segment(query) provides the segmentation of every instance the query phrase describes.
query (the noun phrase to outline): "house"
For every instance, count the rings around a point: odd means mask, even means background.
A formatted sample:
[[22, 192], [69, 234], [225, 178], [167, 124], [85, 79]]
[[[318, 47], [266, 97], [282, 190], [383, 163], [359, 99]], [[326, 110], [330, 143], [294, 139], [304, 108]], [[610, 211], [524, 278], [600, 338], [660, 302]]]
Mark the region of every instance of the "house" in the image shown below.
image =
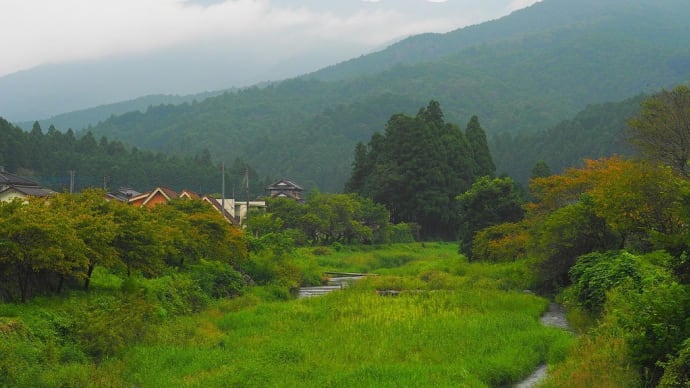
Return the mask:
[[179, 198], [184, 199], [191, 199], [200, 200], [201, 198], [198, 194], [192, 191], [187, 189], [184, 189], [180, 192], [179, 197]]
[[303, 188], [291, 181], [286, 179], [282, 179], [277, 182], [267, 187], [266, 189], [269, 193], [269, 197], [274, 198], [289, 198], [302, 202], [302, 193], [304, 190]]
[[[247, 209], [257, 209], [261, 210], [266, 208], [266, 204], [265, 201], [238, 201], [233, 198], [220, 199], [208, 196], [204, 196], [201, 200], [210, 204], [218, 211], [222, 213], [236, 225], [241, 225], [245, 223], [248, 213]], [[226, 210], [223, 212], [223, 208]]]
[[54, 191], [43, 188], [36, 182], [12, 173], [5, 171], [4, 167], [0, 166], [0, 201], [11, 201], [16, 198], [37, 197], [45, 197], [54, 193]]
[[246, 221], [248, 209], [265, 209], [266, 205], [265, 201], [238, 201], [234, 199], [227, 198], [223, 200], [206, 195], [202, 197], [190, 190], [185, 189], [178, 193], [171, 189], [166, 187], [156, 187], [154, 190], [143, 193], [138, 193], [130, 189], [124, 190], [121, 194], [113, 193], [108, 194], [117, 198], [129, 195], [126, 201], [131, 205], [143, 207], [153, 207], [159, 204], [167, 203], [176, 198], [194, 200], [200, 200], [209, 204], [219, 212], [223, 214], [228, 221], [233, 224], [240, 225]]
[[156, 187], [154, 190], [131, 197], [128, 201], [129, 204], [136, 206], [141, 206], [152, 207], [159, 204], [163, 203], [167, 203], [173, 199], [178, 198], [178, 193], [171, 189], [166, 187]]
[[127, 187], [122, 187], [117, 190], [113, 191], [106, 194], [106, 200], [116, 200], [122, 202], [128, 202], [133, 197], [143, 194], [131, 188]]

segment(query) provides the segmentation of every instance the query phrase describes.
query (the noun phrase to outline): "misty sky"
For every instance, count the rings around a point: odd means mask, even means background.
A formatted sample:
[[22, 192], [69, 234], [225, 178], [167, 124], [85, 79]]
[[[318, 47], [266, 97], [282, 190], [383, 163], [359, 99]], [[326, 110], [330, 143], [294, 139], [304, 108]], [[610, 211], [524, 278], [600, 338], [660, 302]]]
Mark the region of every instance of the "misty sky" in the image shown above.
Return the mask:
[[3, 21], [0, 25], [0, 45], [2, 52], [0, 63], [0, 76], [41, 65], [141, 54], [183, 46], [205, 45], [257, 59], [284, 57], [301, 52], [313, 52], [321, 47], [380, 48], [393, 41], [409, 35], [426, 32], [444, 32], [506, 15], [515, 10], [534, 4], [536, 0], [47, 0], [0, 0], [0, 11]]

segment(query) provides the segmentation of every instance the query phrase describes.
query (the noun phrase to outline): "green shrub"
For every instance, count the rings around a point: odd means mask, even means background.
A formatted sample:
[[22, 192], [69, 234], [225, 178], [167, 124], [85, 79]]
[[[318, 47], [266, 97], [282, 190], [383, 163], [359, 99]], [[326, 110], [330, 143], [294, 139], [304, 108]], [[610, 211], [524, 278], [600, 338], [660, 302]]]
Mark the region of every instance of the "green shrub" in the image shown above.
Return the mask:
[[540, 291], [548, 293], [558, 290], [570, 284], [569, 270], [576, 262], [578, 257], [591, 252], [607, 250], [619, 245], [619, 242], [604, 220], [596, 215], [592, 201], [588, 196], [582, 196], [578, 202], [556, 210], [547, 216], [536, 229], [531, 238], [530, 247], [541, 260], [536, 267], [539, 277], [538, 287]]
[[391, 225], [388, 228], [388, 233], [390, 243], [411, 243], [415, 241], [415, 237], [414, 239], [416, 229], [418, 229], [416, 225], [407, 224], [405, 223], [401, 223], [397, 224]]
[[678, 355], [674, 357], [668, 362], [664, 364], [665, 370], [658, 386], [663, 388], [668, 387], [686, 387], [690, 386], [690, 339], [686, 339], [683, 343]]
[[278, 283], [286, 285], [289, 287], [298, 287], [301, 281], [302, 277], [299, 267], [295, 264], [293, 259], [286, 257], [278, 256], [270, 254], [261, 254], [252, 256], [249, 262], [244, 268], [246, 272], [257, 285], [266, 285], [270, 283]]
[[188, 274], [175, 274], [149, 280], [145, 282], [146, 294], [156, 306], [160, 316], [173, 315], [184, 315], [201, 311], [208, 303], [210, 298], [201, 288], [198, 283], [191, 278]]
[[605, 253], [591, 253], [580, 257], [569, 272], [578, 301], [583, 306], [594, 312], [600, 312], [606, 300], [606, 292], [627, 282], [629, 287], [640, 288], [642, 277], [638, 258], [626, 252], [610, 251]]
[[76, 325], [75, 330], [76, 340], [85, 353], [97, 359], [101, 359], [105, 357], [115, 355], [130, 344], [135, 342], [145, 334], [146, 325], [156, 323], [155, 314], [155, 306], [140, 294], [133, 296], [116, 296], [112, 295], [106, 296], [97, 296], [83, 300], [70, 306], [70, 312], [75, 318]]
[[312, 254], [315, 256], [326, 256], [332, 254], [332, 250], [325, 246], [320, 246], [318, 247], [317, 247], [312, 250]]
[[46, 364], [44, 348], [39, 341], [31, 341], [17, 337], [12, 334], [0, 334], [0, 386], [6, 387], [21, 386], [30, 386], [40, 371], [39, 366]]
[[658, 362], [666, 362], [668, 355], [677, 353], [683, 341], [690, 336], [690, 322], [687, 318], [690, 313], [690, 294], [686, 286], [679, 284], [662, 274], [648, 276], [644, 279], [642, 290], [618, 289], [609, 294], [609, 301], [606, 307], [611, 313], [610, 319], [614, 321], [623, 331], [630, 350], [630, 356], [635, 363], [645, 374], [651, 384], [661, 377], [661, 369]]
[[241, 273], [237, 271], [228, 264], [216, 261], [211, 261], [201, 260], [199, 264], [193, 267], [192, 277], [196, 283], [204, 293], [216, 299], [240, 295], [246, 285], [246, 281]]
[[398, 254], [392, 255], [384, 254], [376, 255], [377, 262], [373, 264], [373, 268], [393, 268], [400, 267], [414, 260], [414, 256], [410, 254]]
[[251, 292], [262, 300], [267, 301], [283, 301], [292, 299], [293, 297], [290, 291], [290, 288], [282, 284], [276, 283], [272, 283], [267, 285], [258, 287], [252, 287]]

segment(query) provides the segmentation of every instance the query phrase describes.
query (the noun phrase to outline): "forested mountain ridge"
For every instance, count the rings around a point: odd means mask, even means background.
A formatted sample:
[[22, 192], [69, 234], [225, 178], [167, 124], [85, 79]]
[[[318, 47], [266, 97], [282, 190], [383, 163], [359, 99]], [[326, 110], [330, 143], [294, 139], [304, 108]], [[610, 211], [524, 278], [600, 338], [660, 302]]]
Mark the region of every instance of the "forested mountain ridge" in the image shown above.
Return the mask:
[[[119, 139], [134, 145], [166, 151], [189, 152], [208, 147], [215, 159], [231, 160], [236, 157], [246, 160], [261, 173], [272, 177], [289, 176], [307, 187], [316, 187], [328, 191], [340, 191], [348, 173], [355, 143], [366, 139], [394, 113], [412, 114], [431, 99], [439, 101], [450, 122], [465, 122], [473, 115], [478, 115], [490, 138], [503, 132], [520, 133], [543, 131], [572, 116], [587, 105], [620, 100], [637, 94], [674, 86], [690, 80], [690, 28], [686, 22], [690, 17], [690, 3], [675, 0], [662, 2], [642, 1], [632, 5], [620, 0], [603, 2], [585, 1], [545, 0], [537, 5], [490, 23], [461, 30], [452, 34], [491, 28], [494, 38], [487, 38], [436, 59], [415, 64], [398, 64], [379, 72], [356, 72], [337, 81], [318, 80], [314, 74], [262, 88], [252, 88], [211, 98], [195, 104], [154, 107], [145, 113], [131, 113], [109, 119], [93, 128], [95, 134]], [[543, 28], [534, 32], [535, 27], [520, 29], [532, 20], [543, 20]], [[497, 172], [506, 171], [510, 168], [500, 162], [505, 159], [497, 155]]]
[[[41, 126], [47, 128], [52, 125], [58, 128], [80, 130], [104, 120], [113, 115], [118, 115], [134, 111], [145, 111], [148, 107], [166, 104], [171, 104], [178, 105], [186, 102], [201, 101], [209, 97], [215, 96], [224, 93], [221, 91], [209, 92], [188, 95], [165, 95], [161, 94], [144, 96], [134, 99], [111, 104], [100, 105], [98, 106], [61, 114], [38, 121]], [[16, 125], [26, 130], [30, 130], [35, 121], [29, 122], [18, 122]]]
[[490, 139], [492, 154], [497, 164], [504, 166], [502, 173], [506, 173], [522, 184], [527, 184], [532, 169], [538, 161], [544, 161], [554, 173], [559, 173], [569, 167], [577, 167], [582, 165], [583, 159], [596, 159], [613, 155], [622, 155], [629, 156], [634, 154], [627, 141], [626, 129], [628, 120], [639, 113], [640, 105], [646, 96], [642, 95], [619, 102], [613, 102], [588, 106], [572, 118], [561, 122], [547, 130], [530, 133], [511, 134], [507, 133], [499, 134]]
[[[528, 8], [517, 10], [508, 16], [444, 33], [431, 33], [412, 36], [394, 44], [383, 50], [356, 58], [316, 71], [308, 76], [323, 80], [339, 80], [355, 76], [380, 72], [400, 64], [415, 64], [425, 62], [432, 62], [450, 56], [470, 47], [509, 41], [518, 41], [528, 36], [565, 28], [573, 28], [584, 23], [592, 25], [605, 23], [610, 20], [614, 20], [623, 14], [644, 13], [666, 13], [681, 2], [656, 2], [647, 0], [631, 4], [626, 0], [605, 0], [601, 1], [591, 0], [574, 1], [568, 0], [540, 1]], [[596, 14], [600, 15], [596, 20], [591, 17]]]

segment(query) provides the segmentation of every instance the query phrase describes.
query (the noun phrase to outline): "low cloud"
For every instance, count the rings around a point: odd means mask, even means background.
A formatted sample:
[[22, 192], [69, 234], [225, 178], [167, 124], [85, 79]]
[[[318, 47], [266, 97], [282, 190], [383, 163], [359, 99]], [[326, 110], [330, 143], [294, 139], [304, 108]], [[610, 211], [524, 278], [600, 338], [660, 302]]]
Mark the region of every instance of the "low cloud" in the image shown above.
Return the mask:
[[[471, 0], [462, 14], [445, 13], [440, 7], [450, 7], [452, 2], [442, 0], [386, 1], [363, 0], [351, 3], [335, 2], [326, 4], [309, 0], [293, 1], [269, 0], [62, 0], [3, 0], [0, 4], [0, 14], [4, 15], [0, 35], [0, 44], [5, 54], [0, 62], [0, 76], [41, 64], [92, 59], [145, 52], [198, 42], [213, 42], [223, 49], [231, 50], [237, 47], [254, 47], [254, 51], [264, 51], [268, 55], [292, 49], [315, 47], [319, 44], [355, 44], [374, 47], [404, 36], [425, 32], [443, 32], [478, 21], [474, 20], [490, 13], [479, 10], [482, 0]], [[528, 0], [518, 0], [510, 3], [510, 9], [535, 2]], [[415, 12], [415, 7], [431, 8], [423, 13]]]

